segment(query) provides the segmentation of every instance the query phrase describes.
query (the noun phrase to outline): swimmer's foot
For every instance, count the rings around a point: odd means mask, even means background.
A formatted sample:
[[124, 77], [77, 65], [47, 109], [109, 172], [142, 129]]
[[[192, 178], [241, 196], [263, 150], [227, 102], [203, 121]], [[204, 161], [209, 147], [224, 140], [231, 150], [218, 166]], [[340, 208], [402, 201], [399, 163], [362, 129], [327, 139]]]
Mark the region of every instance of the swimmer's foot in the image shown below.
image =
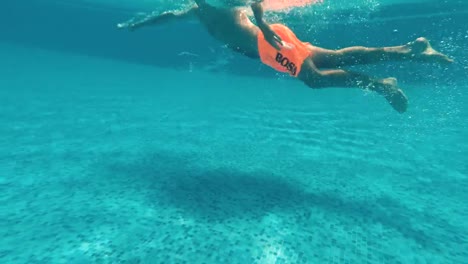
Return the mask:
[[451, 63], [455, 62], [447, 56], [433, 49], [429, 42], [426, 38], [421, 37], [403, 46], [406, 53], [408, 53], [409, 57], [410, 58], [417, 61], [442, 63], [444, 64]]
[[382, 83], [390, 85], [397, 86], [398, 84], [398, 83], [397, 79], [393, 77], [389, 77], [389, 78], [382, 79]]
[[408, 105], [408, 99], [402, 90], [398, 88], [397, 84], [397, 80], [394, 78], [386, 78], [381, 81], [382, 85], [380, 88], [375, 90], [384, 97], [394, 109], [400, 113], [404, 113], [407, 109]]

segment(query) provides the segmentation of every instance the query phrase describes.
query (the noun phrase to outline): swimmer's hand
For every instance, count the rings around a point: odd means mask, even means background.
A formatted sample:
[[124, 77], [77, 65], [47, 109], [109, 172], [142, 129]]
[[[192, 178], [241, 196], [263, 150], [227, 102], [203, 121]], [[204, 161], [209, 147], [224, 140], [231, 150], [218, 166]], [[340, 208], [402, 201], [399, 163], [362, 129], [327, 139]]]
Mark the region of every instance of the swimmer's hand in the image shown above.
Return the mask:
[[127, 29], [131, 31], [133, 31], [135, 28], [135, 24], [130, 22], [125, 22], [121, 23], [118, 23], [117, 26], [118, 29]]
[[261, 30], [263, 34], [266, 41], [272, 46], [276, 49], [279, 50], [283, 47], [283, 42], [281, 38], [274, 32], [268, 24], [264, 23], [262, 23], [259, 27]]

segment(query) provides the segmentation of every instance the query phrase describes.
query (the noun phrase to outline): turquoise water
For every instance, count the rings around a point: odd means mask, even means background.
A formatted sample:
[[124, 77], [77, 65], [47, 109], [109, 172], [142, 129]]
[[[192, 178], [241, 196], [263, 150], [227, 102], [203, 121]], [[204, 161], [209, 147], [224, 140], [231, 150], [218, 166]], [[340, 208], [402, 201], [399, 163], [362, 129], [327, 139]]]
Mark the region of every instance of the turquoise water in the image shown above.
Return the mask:
[[[437, 15], [426, 12], [410, 18], [409, 6], [390, 6], [373, 11], [379, 22], [367, 18], [351, 25], [325, 25], [299, 34], [334, 47], [360, 42], [393, 44], [410, 40], [420, 31], [431, 37], [435, 46], [458, 60], [454, 66], [398, 64], [364, 68], [380, 76], [396, 75], [410, 99], [409, 111], [402, 115], [396, 113], [377, 95], [356, 90], [310, 90], [295, 80], [274, 73], [260, 64], [223, 49], [195, 24], [167, 26], [206, 40], [188, 45], [178, 42], [182, 37], [158, 29], [134, 33], [112, 32], [112, 23], [128, 17], [118, 13], [66, 5], [38, 3], [35, 12], [25, 10], [16, 26], [1, 26], [0, 49], [0, 218], [0, 263], [329, 263], [468, 263], [468, 159], [467, 99], [465, 93], [468, 88], [466, 47], [468, 31], [462, 9]], [[361, 40], [340, 34], [342, 27], [360, 30]], [[11, 2], [2, 19], [16, 16], [21, 8]], [[386, 30], [378, 40], [371, 39], [375, 23]], [[398, 18], [384, 19], [386, 10], [401, 8]], [[53, 18], [69, 18], [70, 23], [53, 23]], [[432, 32], [424, 23], [441, 25]], [[44, 19], [46, 9], [51, 19]], [[193, 56], [179, 55], [189, 51]]]

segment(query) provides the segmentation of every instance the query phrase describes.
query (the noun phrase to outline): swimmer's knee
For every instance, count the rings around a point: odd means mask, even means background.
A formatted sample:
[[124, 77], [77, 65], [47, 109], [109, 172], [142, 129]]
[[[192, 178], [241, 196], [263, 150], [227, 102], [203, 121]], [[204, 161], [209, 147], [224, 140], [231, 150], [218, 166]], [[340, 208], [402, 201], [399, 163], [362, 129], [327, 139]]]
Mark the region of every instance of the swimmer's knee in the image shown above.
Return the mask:
[[322, 86], [320, 83], [322, 78], [323, 80], [323, 73], [316, 67], [311, 59], [308, 59], [303, 63], [302, 68], [298, 76], [297, 77], [302, 81], [309, 87], [315, 89], [322, 88]]
[[302, 80], [309, 88], [316, 89], [320, 89], [326, 87], [327, 78], [326, 74], [316, 69], [312, 70], [314, 71], [310, 71], [304, 74], [304, 78]]

